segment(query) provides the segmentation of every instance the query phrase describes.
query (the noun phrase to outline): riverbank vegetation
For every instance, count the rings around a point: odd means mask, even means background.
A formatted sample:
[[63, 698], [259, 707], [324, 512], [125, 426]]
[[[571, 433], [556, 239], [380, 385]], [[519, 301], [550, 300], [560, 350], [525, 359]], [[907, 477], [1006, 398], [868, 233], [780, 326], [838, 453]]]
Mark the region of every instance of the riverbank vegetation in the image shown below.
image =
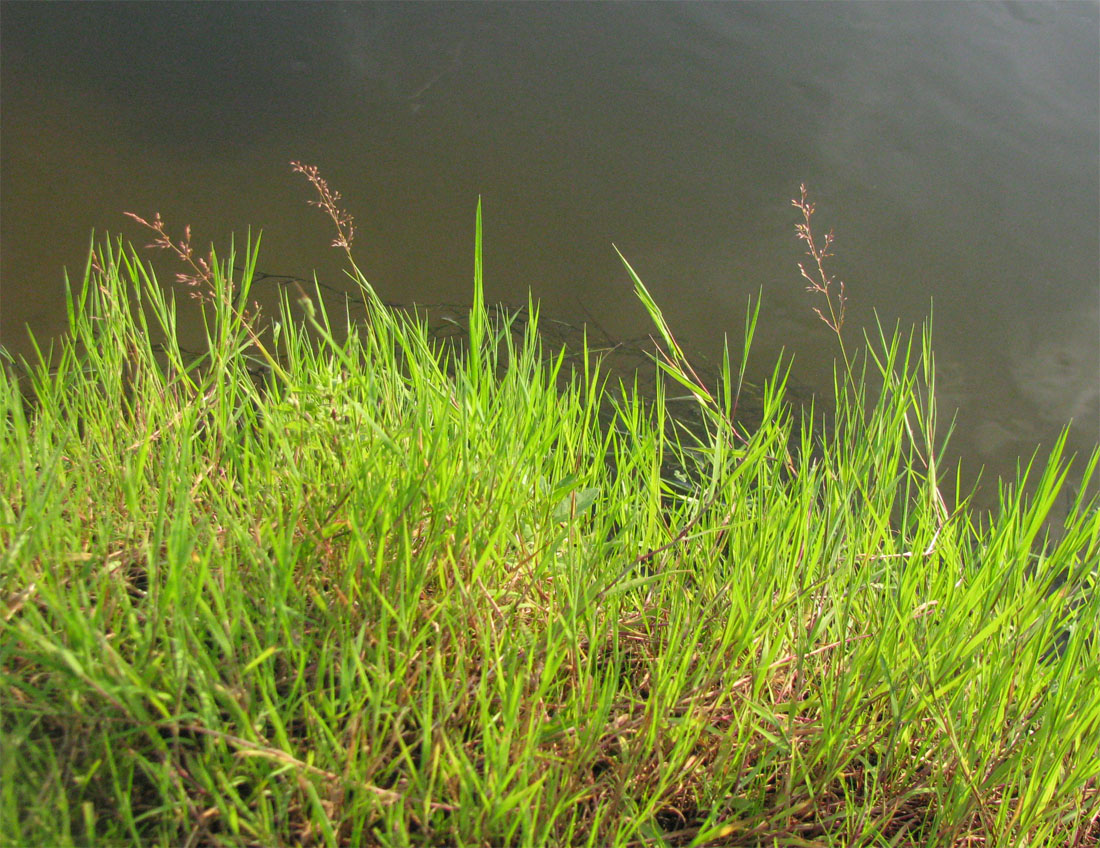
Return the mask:
[[[842, 335], [841, 291], [824, 270], [831, 241], [813, 242], [810, 207], [802, 196], [809, 281], [844, 347], [828, 428], [784, 402], [785, 365], [762, 386], [758, 426], [738, 423], [755, 312], [750, 308], [741, 355], [728, 355], [716, 384], [699, 379], [641, 280], [630, 271], [656, 329], [663, 380], [649, 389], [605, 372], [595, 352], [545, 349], [534, 305], [522, 334], [483, 302], [479, 216], [473, 303], [463, 346], [434, 341], [416, 315], [384, 307], [354, 263], [349, 266], [368, 304], [368, 321], [354, 327], [307, 292], [284, 293], [283, 312], [267, 324], [247, 305], [258, 245], [200, 259], [154, 218], [158, 241], [187, 263], [186, 285], [205, 302], [207, 352], [190, 360], [176, 343], [175, 307], [135, 251], [114, 240], [99, 244], [70, 300], [70, 336], [21, 372], [13, 362], [0, 371], [0, 684], [3, 694], [0, 807], [4, 845], [700, 845], [1021, 846], [1097, 844], [1100, 764], [1099, 511], [1096, 501], [1077, 494], [1064, 520], [1048, 521], [1070, 462], [1059, 445], [1001, 489], [999, 511], [978, 517], [936, 461], [939, 449], [929, 337], [882, 331], [860, 348]], [[300, 168], [313, 183], [351, 261], [352, 224], [315, 170]], [[683, 428], [667, 414], [667, 392], [691, 395], [703, 427]], [[1073, 457], [1088, 483], [1099, 459]]]

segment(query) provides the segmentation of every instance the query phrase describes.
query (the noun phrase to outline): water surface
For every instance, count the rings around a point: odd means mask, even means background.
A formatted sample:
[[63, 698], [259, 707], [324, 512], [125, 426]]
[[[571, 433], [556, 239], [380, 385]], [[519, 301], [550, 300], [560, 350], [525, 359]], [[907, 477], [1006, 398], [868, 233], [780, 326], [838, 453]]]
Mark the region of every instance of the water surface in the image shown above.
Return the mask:
[[943, 406], [960, 409], [954, 449], [970, 473], [983, 465], [1000, 474], [1074, 418], [1071, 448], [1085, 452], [1100, 439], [1100, 6], [1095, 3], [197, 4], [4, 4], [2, 34], [0, 342], [23, 353], [23, 324], [47, 335], [63, 327], [62, 266], [80, 273], [92, 229], [146, 238], [121, 212], [160, 213], [178, 229], [190, 222], [203, 241], [263, 228], [262, 270], [344, 284], [326, 222], [306, 206], [307, 188], [286, 166], [292, 158], [318, 164], [359, 218], [358, 259], [383, 297], [394, 302], [469, 302], [474, 204], [484, 201], [488, 297], [522, 303], [531, 289], [549, 313], [623, 339], [649, 330], [611, 243], [628, 255], [683, 338], [702, 355], [717, 355], [725, 333], [737, 347], [747, 298], [763, 290], [764, 307], [754, 360], [763, 374], [782, 350], [794, 356], [797, 381], [825, 388], [837, 348], [797, 278], [792, 197], [805, 180], [818, 201], [820, 224], [838, 232], [834, 270], [848, 283], [851, 336], [874, 320], [919, 324], [932, 310]]

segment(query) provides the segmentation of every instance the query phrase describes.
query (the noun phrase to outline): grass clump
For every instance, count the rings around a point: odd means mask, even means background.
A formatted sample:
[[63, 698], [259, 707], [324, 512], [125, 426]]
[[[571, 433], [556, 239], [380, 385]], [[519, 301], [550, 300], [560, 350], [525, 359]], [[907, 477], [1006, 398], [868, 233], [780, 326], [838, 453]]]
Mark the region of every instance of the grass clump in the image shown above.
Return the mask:
[[[823, 437], [783, 402], [786, 370], [778, 366], [764, 388], [762, 422], [749, 433], [736, 422], [745, 361], [710, 387], [697, 377], [640, 279], [633, 281], [663, 340], [662, 374], [695, 396], [704, 428], [688, 430], [667, 419], [662, 382], [651, 404], [584, 350], [576, 367], [540, 342], [536, 309], [517, 343], [506, 315], [486, 309], [482, 295], [479, 216], [473, 306], [464, 350], [435, 343], [418, 317], [385, 308], [352, 261], [369, 312], [365, 325], [341, 324], [303, 293], [296, 320], [289, 295], [268, 331], [246, 308], [257, 245], [199, 261], [155, 219], [159, 242], [183, 258], [207, 319], [207, 353], [192, 360], [176, 344], [175, 307], [134, 251], [111, 241], [94, 249], [82, 288], [70, 298], [70, 336], [25, 370], [0, 370], [0, 682], [3, 698], [0, 807], [5, 845], [1095, 845], [1100, 764], [1100, 651], [1096, 639], [1100, 509], [1079, 495], [1056, 534], [1045, 522], [1067, 474], [1062, 442], [1002, 491], [1000, 511], [983, 521], [940, 491], [929, 339], [881, 333], [838, 372], [836, 417]], [[351, 223], [315, 170], [298, 167], [312, 181], [350, 259]]]

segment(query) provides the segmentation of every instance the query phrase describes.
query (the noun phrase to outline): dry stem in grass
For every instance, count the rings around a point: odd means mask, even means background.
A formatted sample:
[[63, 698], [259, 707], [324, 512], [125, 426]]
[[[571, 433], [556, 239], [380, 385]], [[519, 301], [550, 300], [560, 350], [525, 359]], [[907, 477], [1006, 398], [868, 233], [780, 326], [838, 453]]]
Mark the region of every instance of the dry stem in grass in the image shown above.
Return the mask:
[[180, 261], [186, 264], [192, 269], [190, 273], [177, 273], [176, 281], [191, 288], [191, 297], [203, 302], [214, 303], [214, 292], [212, 258], [195, 257], [191, 242], [192, 232], [189, 224], [184, 227], [184, 237], [175, 243], [167, 233], [164, 222], [159, 212], [155, 213], [152, 223], [132, 212], [124, 212], [125, 215], [153, 232], [156, 237], [146, 248], [164, 249], [174, 253]]
[[[806, 291], [825, 296], [828, 312], [828, 316], [818, 307], [813, 307], [815, 313], [837, 337], [849, 382], [854, 386], [855, 379], [842, 335], [847, 299], [844, 282], [825, 272], [825, 261], [834, 255], [831, 250], [836, 237], [831, 229], [826, 233], [821, 244], [816, 240], [812, 227], [812, 219], [816, 205], [809, 201], [807, 187], [803, 182], [800, 186], [800, 196], [792, 200], [792, 205], [802, 212], [803, 222], [796, 224], [796, 236], [807, 244], [807, 255], [813, 259], [813, 267], [808, 271], [804, 263], [798, 263], [801, 275], [807, 282]], [[935, 547], [939, 534], [950, 515], [936, 479], [937, 462], [931, 437], [924, 452], [920, 450], [908, 411], [903, 419], [910, 439], [927, 468], [937, 512], [937, 530], [925, 554], [929, 554]], [[934, 402], [930, 387], [929, 403]], [[914, 555], [909, 552], [901, 555], [906, 557]]]
[[332, 219], [338, 234], [331, 246], [340, 248], [349, 254], [354, 240], [355, 228], [353, 216], [338, 205], [342, 199], [341, 193], [330, 188], [326, 180], [321, 176], [317, 167], [313, 165], [307, 165], [295, 160], [290, 163], [292, 171], [304, 175], [318, 192], [319, 200], [308, 200], [309, 204], [321, 209]]
[[[846, 300], [845, 283], [827, 274], [824, 268], [824, 261], [835, 254], [829, 250], [836, 239], [832, 230], [825, 234], [823, 243], [819, 246], [816, 241], [812, 229], [812, 217], [816, 204], [809, 202], [806, 184], [800, 184], [800, 197], [792, 200], [792, 205], [801, 210], [804, 222], [796, 225], [796, 233], [798, 238], [806, 242], [808, 248], [807, 253], [814, 261], [814, 275], [807, 271], [804, 263], [797, 263], [802, 276], [808, 283], [806, 291], [825, 295], [829, 316], [825, 315], [819, 307], [812, 307], [821, 320], [840, 338], [845, 316]], [[833, 288], [834, 282], [837, 286], [835, 307], [833, 300]]]
[[[176, 274], [176, 282], [191, 288], [190, 297], [204, 304], [214, 304], [218, 298], [214, 269], [215, 256], [212, 246], [207, 257], [196, 256], [192, 244], [192, 232], [190, 223], [184, 227], [184, 237], [177, 242], [168, 235], [165, 224], [159, 212], [155, 213], [152, 223], [132, 212], [124, 212], [125, 215], [155, 233], [155, 239], [144, 247], [148, 249], [168, 250], [192, 270]], [[234, 282], [230, 279], [221, 297], [229, 311], [237, 314], [252, 341], [259, 341], [255, 326], [260, 317], [260, 308], [258, 302], [253, 302], [251, 311], [245, 303], [234, 303]], [[245, 281], [242, 281], [242, 292]]]
[[[330, 246], [342, 249], [347, 259], [354, 279], [359, 287], [369, 314], [383, 306], [356, 262], [351, 250], [355, 234], [354, 218], [347, 210], [341, 207], [342, 195], [330, 187], [328, 182], [321, 176], [318, 167], [295, 160], [289, 163], [293, 172], [304, 175], [317, 192], [318, 199], [306, 202], [320, 209], [332, 220], [336, 230], [336, 236]], [[303, 292], [299, 301], [308, 312], [312, 315], [312, 304], [308, 296]]]
[[846, 350], [842, 334], [847, 300], [844, 282], [828, 274], [824, 269], [825, 260], [834, 255], [830, 249], [835, 240], [833, 231], [827, 231], [821, 244], [816, 241], [812, 228], [812, 218], [816, 205], [809, 201], [807, 189], [804, 183], [800, 185], [800, 197], [792, 200], [792, 204], [802, 212], [803, 222], [796, 225], [796, 236], [807, 244], [807, 253], [815, 262], [810, 272], [804, 263], [798, 263], [801, 276], [807, 281], [806, 291], [824, 295], [828, 311], [828, 316], [818, 306], [812, 307], [815, 313], [837, 337], [848, 378], [854, 382], [851, 363]]
[[[192, 289], [190, 296], [204, 304], [224, 307], [224, 316], [239, 324], [239, 328], [275, 374], [289, 383], [289, 376], [262, 342], [260, 335], [261, 306], [254, 300], [250, 307], [244, 302], [252, 279], [242, 279], [238, 287], [232, 279], [233, 265], [228, 266], [224, 290], [219, 294], [216, 275], [214, 250], [212, 245], [207, 257], [196, 256], [191, 242], [192, 236], [191, 225], [185, 225], [183, 238], [176, 242], [168, 235], [165, 223], [158, 211], [151, 222], [131, 212], [124, 212], [127, 216], [153, 232], [156, 238], [145, 248], [168, 250], [191, 270], [176, 274], [176, 281]], [[98, 274], [104, 272], [93, 254], [93, 268]], [[211, 387], [205, 399], [209, 399], [215, 388]]]

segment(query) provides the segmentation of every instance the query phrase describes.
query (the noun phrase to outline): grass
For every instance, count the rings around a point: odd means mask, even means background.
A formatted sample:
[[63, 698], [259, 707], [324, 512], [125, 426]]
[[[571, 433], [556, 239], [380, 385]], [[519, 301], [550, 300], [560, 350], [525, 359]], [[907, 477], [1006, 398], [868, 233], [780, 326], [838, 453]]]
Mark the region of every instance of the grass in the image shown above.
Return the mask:
[[[999, 511], [983, 519], [943, 489], [928, 337], [882, 332], [844, 350], [833, 419], [824, 432], [784, 403], [785, 367], [778, 364], [763, 390], [762, 422], [750, 432], [736, 421], [756, 312], [749, 309], [742, 360], [710, 387], [696, 375], [643, 283], [630, 271], [661, 340], [661, 374], [648, 403], [639, 384], [614, 380], [592, 353], [543, 349], [535, 307], [520, 336], [483, 301], [479, 212], [473, 304], [464, 347], [435, 343], [419, 318], [384, 307], [350, 257], [351, 222], [317, 173], [301, 167], [335, 222], [370, 312], [365, 325], [340, 321], [303, 294], [264, 329], [247, 303], [258, 244], [199, 260], [155, 218], [158, 241], [189, 264], [185, 281], [204, 303], [208, 352], [192, 360], [176, 344], [175, 306], [133, 249], [108, 240], [93, 250], [82, 287], [70, 295], [70, 336], [25, 368], [0, 369], [0, 682], [3, 694], [0, 808], [3, 845], [491, 845], [998, 846], [1097, 845], [1100, 838], [1100, 645], [1097, 641], [1100, 508], [1080, 494], [1057, 529], [1047, 521], [1067, 475], [1062, 440], [1001, 491]], [[695, 397], [704, 430], [681, 428], [666, 414], [666, 384]], [[839, 339], [842, 320], [821, 264], [818, 279]], [[1087, 485], [1100, 452], [1082, 461]]]

